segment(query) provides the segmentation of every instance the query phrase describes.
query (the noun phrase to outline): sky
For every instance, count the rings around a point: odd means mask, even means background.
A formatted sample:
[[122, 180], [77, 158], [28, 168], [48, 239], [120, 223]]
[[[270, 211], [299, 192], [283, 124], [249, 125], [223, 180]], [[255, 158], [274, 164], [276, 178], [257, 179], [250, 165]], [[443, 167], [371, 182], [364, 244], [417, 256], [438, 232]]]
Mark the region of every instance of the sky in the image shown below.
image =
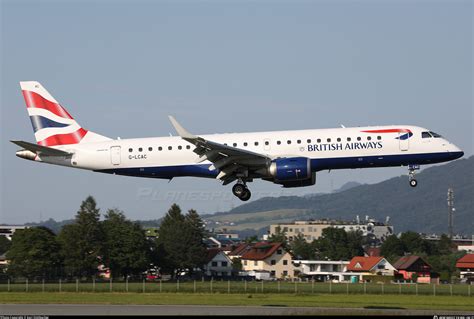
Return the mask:
[[[166, 116], [172, 114], [190, 131], [196, 134], [325, 128], [347, 126], [410, 124], [426, 127], [441, 134], [464, 150], [467, 156], [473, 155], [473, 5], [471, 1], [132, 1], [41, 1], [1, 0], [1, 16], [0, 223], [36, 222], [50, 218], [60, 220], [73, 218], [82, 200], [91, 195], [95, 197], [103, 214], [109, 208], [121, 208], [130, 219], [154, 219], [162, 217], [174, 201], [184, 210], [195, 208], [201, 213], [224, 211], [241, 204], [231, 193], [231, 184], [224, 187], [214, 179], [178, 178], [171, 181], [116, 176], [25, 161], [14, 156], [18, 147], [8, 140], [35, 141], [18, 82], [24, 80], [40, 81], [83, 127], [112, 138], [148, 137], [175, 134]], [[319, 172], [316, 186], [294, 189], [282, 189], [279, 185], [258, 181], [251, 184], [252, 200], [265, 196], [298, 195], [332, 191], [351, 181], [374, 183], [407, 173], [406, 167]]]

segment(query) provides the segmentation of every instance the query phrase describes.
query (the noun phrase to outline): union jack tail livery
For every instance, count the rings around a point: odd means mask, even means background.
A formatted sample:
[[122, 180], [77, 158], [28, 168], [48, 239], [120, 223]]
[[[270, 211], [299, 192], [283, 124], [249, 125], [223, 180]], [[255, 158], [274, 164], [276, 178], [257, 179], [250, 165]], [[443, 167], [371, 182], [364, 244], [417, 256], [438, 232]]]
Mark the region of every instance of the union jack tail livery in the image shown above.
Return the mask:
[[43, 146], [52, 147], [62, 145], [77, 144], [83, 142], [91, 142], [109, 140], [108, 138], [89, 131], [81, 127], [74, 119], [39, 82], [33, 81], [20, 82], [21, 87], [27, 108], [28, 114], [32, 124], [37, 144]]

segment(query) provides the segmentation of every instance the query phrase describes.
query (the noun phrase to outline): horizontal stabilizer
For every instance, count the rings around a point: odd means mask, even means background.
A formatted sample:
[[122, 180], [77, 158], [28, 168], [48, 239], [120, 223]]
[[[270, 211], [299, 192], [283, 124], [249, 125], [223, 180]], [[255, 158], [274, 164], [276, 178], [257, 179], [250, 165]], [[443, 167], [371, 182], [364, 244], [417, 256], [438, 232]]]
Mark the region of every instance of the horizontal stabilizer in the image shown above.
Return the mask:
[[68, 152], [45, 146], [38, 145], [33, 143], [22, 141], [10, 141], [13, 143], [27, 150], [34, 152], [34, 153], [49, 156], [67, 156], [73, 154]]

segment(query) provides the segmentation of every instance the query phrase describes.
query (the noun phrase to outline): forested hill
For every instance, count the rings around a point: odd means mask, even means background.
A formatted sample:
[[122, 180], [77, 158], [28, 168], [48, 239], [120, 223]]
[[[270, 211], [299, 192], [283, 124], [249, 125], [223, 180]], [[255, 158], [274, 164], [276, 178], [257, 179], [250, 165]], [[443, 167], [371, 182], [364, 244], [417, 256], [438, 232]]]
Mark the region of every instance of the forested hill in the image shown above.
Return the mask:
[[[469, 158], [459, 160], [446, 164], [428, 168], [417, 174], [418, 185], [415, 189], [408, 185], [408, 179], [406, 175], [390, 179], [380, 183], [368, 185], [360, 185], [338, 193], [299, 197], [295, 196], [263, 198], [237, 207], [226, 213], [217, 214], [223, 217], [227, 214], [232, 214], [277, 211], [283, 209], [300, 209], [312, 212], [308, 215], [306, 212], [303, 219], [314, 218], [335, 218], [347, 220], [353, 220], [356, 215], [364, 216], [369, 215], [383, 222], [388, 215], [397, 232], [410, 230], [428, 233], [441, 232], [447, 232], [448, 217], [447, 198], [447, 191], [450, 186], [454, 189], [456, 210], [454, 220], [455, 232], [468, 235], [472, 234], [474, 230], [474, 155]], [[269, 225], [272, 221], [271, 215], [268, 220]]]

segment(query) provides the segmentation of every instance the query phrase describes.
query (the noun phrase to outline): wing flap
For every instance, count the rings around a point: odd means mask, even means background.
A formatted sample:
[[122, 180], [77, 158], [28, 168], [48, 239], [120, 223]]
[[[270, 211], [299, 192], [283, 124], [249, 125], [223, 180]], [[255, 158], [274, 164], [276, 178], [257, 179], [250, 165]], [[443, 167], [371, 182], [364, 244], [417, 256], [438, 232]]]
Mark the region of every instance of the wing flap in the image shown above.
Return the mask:
[[227, 183], [235, 179], [235, 175], [254, 170], [263, 168], [270, 160], [266, 155], [214, 142], [192, 134], [183, 127], [171, 116], [169, 116], [170, 121], [181, 138], [196, 146], [193, 152], [200, 156], [197, 162], [210, 161], [212, 164], [209, 169], [212, 170], [216, 169], [220, 171], [217, 178]]

